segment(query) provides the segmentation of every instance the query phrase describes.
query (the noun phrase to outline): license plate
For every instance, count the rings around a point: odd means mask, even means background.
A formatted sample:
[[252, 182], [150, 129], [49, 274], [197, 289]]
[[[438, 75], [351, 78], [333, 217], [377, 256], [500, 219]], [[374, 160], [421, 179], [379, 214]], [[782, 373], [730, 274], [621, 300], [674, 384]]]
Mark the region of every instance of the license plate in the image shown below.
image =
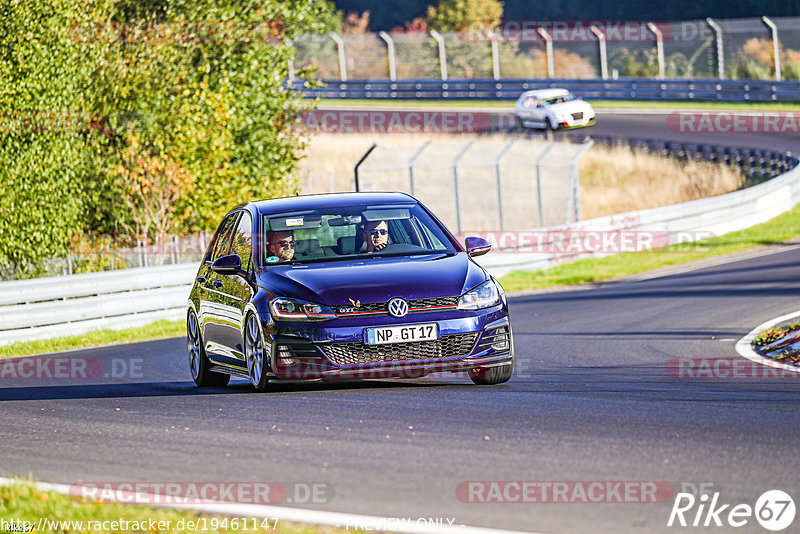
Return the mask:
[[425, 324], [379, 327], [366, 329], [365, 342], [368, 345], [374, 345], [409, 342], [420, 341], [426, 341], [439, 339], [438, 325], [436, 323]]

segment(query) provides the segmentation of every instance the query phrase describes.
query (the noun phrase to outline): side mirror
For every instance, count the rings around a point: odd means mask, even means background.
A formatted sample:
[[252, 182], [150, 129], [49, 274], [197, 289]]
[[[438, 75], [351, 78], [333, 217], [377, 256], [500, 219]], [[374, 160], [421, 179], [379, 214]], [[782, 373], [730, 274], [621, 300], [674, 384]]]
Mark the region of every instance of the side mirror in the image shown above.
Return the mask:
[[491, 244], [483, 238], [477, 237], [466, 237], [465, 244], [467, 252], [470, 257], [480, 256], [488, 253], [491, 249]]
[[242, 274], [241, 264], [241, 260], [239, 256], [235, 254], [231, 254], [219, 258], [211, 264], [211, 269], [215, 272], [220, 274], [231, 275]]

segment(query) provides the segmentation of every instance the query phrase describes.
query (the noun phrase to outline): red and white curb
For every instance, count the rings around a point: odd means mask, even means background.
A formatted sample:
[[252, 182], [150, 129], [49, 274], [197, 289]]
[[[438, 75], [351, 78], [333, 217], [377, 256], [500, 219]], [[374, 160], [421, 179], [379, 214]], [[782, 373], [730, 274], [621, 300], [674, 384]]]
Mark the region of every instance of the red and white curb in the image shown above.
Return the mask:
[[758, 326], [738, 341], [735, 346], [737, 353], [741, 356], [747, 359], [760, 364], [779, 369], [800, 373], [800, 367], [779, 362], [759, 354], [752, 348], [752, 342], [757, 335], [762, 331], [789, 320], [800, 316], [800, 310], [775, 318], [765, 322]]
[[[265, 505], [221, 502], [203, 502], [187, 504], [173, 503], [160, 503], [159, 496], [155, 495], [115, 490], [113, 497], [105, 500], [127, 504], [140, 502], [150, 506], [166, 508], [195, 510], [209, 514], [266, 519], [276, 519], [287, 522], [331, 526], [354, 531], [391, 532], [413, 534], [449, 533], [456, 534], [523, 534], [523, 531], [513, 531], [471, 526], [453, 523], [436, 524], [428, 522], [429, 518], [425, 517], [417, 521], [413, 518], [393, 518]], [[75, 495], [74, 486], [42, 482], [31, 482], [33, 486], [43, 491], [53, 491], [66, 495]], [[0, 477], [0, 486], [6, 486], [28, 482], [21, 480]], [[528, 531], [524, 531], [530, 534], [541, 534]]]

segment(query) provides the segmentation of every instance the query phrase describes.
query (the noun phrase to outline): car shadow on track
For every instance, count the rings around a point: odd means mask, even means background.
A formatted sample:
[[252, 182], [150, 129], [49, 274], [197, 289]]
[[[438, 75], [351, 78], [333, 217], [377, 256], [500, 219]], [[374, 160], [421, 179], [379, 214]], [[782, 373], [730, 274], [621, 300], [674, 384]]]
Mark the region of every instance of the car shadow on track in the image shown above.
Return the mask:
[[148, 397], [183, 396], [236, 395], [245, 394], [262, 395], [303, 392], [349, 390], [372, 390], [406, 388], [420, 389], [450, 387], [475, 387], [468, 380], [460, 382], [410, 380], [406, 381], [384, 380], [367, 380], [361, 381], [285, 383], [273, 383], [265, 393], [256, 393], [247, 382], [235, 383], [225, 387], [198, 388], [191, 381], [169, 382], [150, 382], [99, 384], [10, 386], [0, 387], [0, 401], [85, 399], [98, 398], [125, 398]]

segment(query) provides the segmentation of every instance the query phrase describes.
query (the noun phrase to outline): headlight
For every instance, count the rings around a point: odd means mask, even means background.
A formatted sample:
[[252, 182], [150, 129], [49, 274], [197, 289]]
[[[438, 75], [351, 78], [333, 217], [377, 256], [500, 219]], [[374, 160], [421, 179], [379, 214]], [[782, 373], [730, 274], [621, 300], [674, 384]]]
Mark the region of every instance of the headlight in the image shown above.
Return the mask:
[[489, 280], [464, 294], [459, 298], [458, 305], [458, 310], [477, 310], [494, 306], [500, 303], [500, 298], [499, 293], [493, 281]]
[[281, 297], [270, 300], [270, 310], [275, 320], [296, 321], [301, 322], [324, 321], [336, 318], [334, 311], [328, 306], [310, 302], [305, 302]]

